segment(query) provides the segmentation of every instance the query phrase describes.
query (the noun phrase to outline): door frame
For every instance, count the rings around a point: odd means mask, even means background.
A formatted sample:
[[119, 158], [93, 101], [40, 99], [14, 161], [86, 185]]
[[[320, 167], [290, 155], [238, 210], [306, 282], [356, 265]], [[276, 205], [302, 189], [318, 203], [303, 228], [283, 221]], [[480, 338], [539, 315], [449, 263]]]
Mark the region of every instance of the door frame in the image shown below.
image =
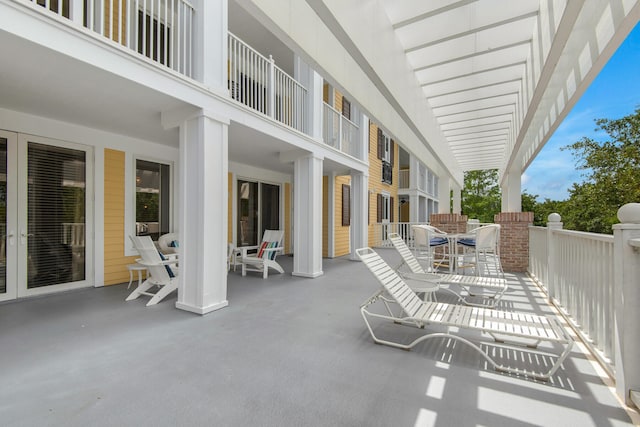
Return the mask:
[[[18, 133], [17, 135], [15, 171], [15, 184], [11, 185], [16, 188], [16, 201], [13, 210], [16, 216], [16, 242], [15, 246], [16, 254], [15, 262], [16, 270], [16, 276], [13, 282], [17, 293], [16, 298], [47, 294], [79, 288], [90, 287], [94, 286], [94, 229], [95, 225], [94, 210], [95, 197], [94, 184], [94, 150], [92, 146], [27, 134]], [[29, 142], [77, 150], [85, 152], [85, 280], [39, 287], [31, 289], [27, 289], [28, 265], [27, 257], [28, 207], [28, 181], [27, 158]]]
[[17, 205], [17, 153], [18, 133], [0, 130], [0, 138], [7, 140], [7, 158], [6, 191], [7, 191], [5, 204], [6, 210], [6, 225], [7, 232], [5, 238], [5, 280], [6, 292], [0, 294], [0, 301], [12, 300], [17, 298], [18, 294], [17, 264], [18, 244], [17, 221], [18, 210], [15, 208]]

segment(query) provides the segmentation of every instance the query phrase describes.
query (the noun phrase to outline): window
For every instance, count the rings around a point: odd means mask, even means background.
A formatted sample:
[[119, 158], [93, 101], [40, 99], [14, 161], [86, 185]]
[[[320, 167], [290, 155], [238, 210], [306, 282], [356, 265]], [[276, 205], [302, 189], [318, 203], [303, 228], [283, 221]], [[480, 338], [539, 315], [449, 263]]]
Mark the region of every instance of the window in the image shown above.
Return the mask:
[[151, 236], [153, 240], [157, 240], [160, 235], [170, 232], [171, 195], [170, 190], [171, 176], [170, 165], [138, 159], [136, 162], [136, 204], [135, 208], [136, 228], [136, 235], [147, 235]]
[[377, 223], [394, 222], [394, 217], [393, 212], [394, 198], [389, 195], [390, 194], [382, 193], [377, 195]]
[[378, 146], [377, 155], [378, 159], [382, 160], [382, 182], [389, 184], [392, 184], [393, 176], [394, 152], [394, 141], [382, 131], [382, 129], [378, 128]]
[[350, 186], [343, 183], [342, 188], [342, 226], [350, 226]]

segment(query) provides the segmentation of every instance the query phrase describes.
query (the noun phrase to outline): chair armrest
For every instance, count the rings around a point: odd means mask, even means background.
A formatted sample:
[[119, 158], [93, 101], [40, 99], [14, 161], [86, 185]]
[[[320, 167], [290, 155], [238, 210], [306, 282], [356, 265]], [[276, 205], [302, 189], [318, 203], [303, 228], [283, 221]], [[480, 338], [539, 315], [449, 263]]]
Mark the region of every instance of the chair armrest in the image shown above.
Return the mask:
[[141, 259], [137, 259], [136, 261], [137, 263], [146, 267], [158, 266], [163, 265], [171, 265], [178, 264], [178, 260], [176, 259], [168, 259], [164, 261], [159, 261], [155, 263], [151, 263], [145, 262]]
[[246, 256], [248, 251], [252, 250], [256, 250], [260, 247], [258, 246], [241, 246], [243, 247], [238, 247], [234, 249], [240, 250], [241, 254], [242, 257]]

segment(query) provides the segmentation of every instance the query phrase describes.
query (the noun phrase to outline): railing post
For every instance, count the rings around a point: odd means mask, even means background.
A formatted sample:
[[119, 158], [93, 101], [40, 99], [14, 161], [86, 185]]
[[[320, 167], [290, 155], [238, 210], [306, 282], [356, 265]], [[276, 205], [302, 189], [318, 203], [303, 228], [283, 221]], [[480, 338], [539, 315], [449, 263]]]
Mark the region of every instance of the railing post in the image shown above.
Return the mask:
[[564, 227], [561, 221], [561, 216], [557, 213], [552, 213], [548, 216], [547, 229], [547, 241], [546, 239], [547, 247], [547, 277], [540, 278], [547, 287], [549, 301], [552, 303], [553, 300], [556, 296], [556, 281], [555, 262], [556, 258], [555, 241], [553, 231], [556, 230], [560, 230]]
[[638, 241], [640, 237], [640, 203], [629, 203], [620, 208], [617, 215], [621, 223], [613, 226], [614, 234], [614, 272], [615, 328], [614, 340], [615, 350], [616, 390], [619, 396], [627, 405], [638, 404], [637, 394], [640, 390], [640, 337], [637, 331], [640, 324], [640, 248]]
[[339, 114], [338, 117], [338, 122], [339, 126], [338, 133], [338, 150], [342, 151], [342, 146], [343, 132], [342, 134], [343, 128], [343, 118], [342, 114]]
[[69, 7], [69, 15], [70, 13], [69, 19], [73, 21], [77, 25], [83, 26], [84, 22], [83, 4], [83, 0], [71, 0]]
[[272, 118], [275, 118], [275, 88], [275, 62], [271, 54], [269, 58], [268, 80], [267, 99], [267, 115]]

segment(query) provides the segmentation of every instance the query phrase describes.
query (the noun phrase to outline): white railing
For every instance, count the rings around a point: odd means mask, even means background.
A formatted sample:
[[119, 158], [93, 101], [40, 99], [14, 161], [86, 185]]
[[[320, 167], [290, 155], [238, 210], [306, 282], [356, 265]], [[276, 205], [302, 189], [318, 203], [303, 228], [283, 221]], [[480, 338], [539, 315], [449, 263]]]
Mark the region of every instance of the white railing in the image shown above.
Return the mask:
[[305, 115], [307, 92], [303, 86], [277, 66], [272, 57], [267, 58], [256, 51], [247, 44], [231, 33], [228, 33], [228, 86], [231, 98], [251, 108], [301, 132], [306, 132]]
[[613, 266], [614, 236], [540, 227], [529, 227], [529, 272], [548, 294], [550, 300], [556, 304], [572, 321], [584, 336], [585, 340], [601, 356], [601, 360], [613, 371], [615, 357], [614, 336], [614, 279]]
[[408, 169], [402, 169], [400, 170], [399, 171], [399, 188], [406, 189], [410, 188], [410, 170]]
[[323, 138], [325, 143], [347, 154], [357, 158], [362, 158], [359, 154], [359, 127], [354, 123], [345, 117], [338, 111], [323, 101]]
[[64, 17], [140, 54], [189, 77], [193, 77], [193, 34], [195, 10], [193, 6], [185, 0], [30, 0], [34, 3], [53, 13]]
[[369, 235], [370, 239], [369, 244], [372, 247], [382, 248], [393, 247], [392, 243], [388, 239], [388, 233], [398, 233], [403, 239], [409, 247], [413, 248], [413, 234], [411, 226], [416, 225], [428, 225], [428, 222], [395, 222], [393, 223], [378, 223], [372, 224], [373, 229], [373, 233]]

